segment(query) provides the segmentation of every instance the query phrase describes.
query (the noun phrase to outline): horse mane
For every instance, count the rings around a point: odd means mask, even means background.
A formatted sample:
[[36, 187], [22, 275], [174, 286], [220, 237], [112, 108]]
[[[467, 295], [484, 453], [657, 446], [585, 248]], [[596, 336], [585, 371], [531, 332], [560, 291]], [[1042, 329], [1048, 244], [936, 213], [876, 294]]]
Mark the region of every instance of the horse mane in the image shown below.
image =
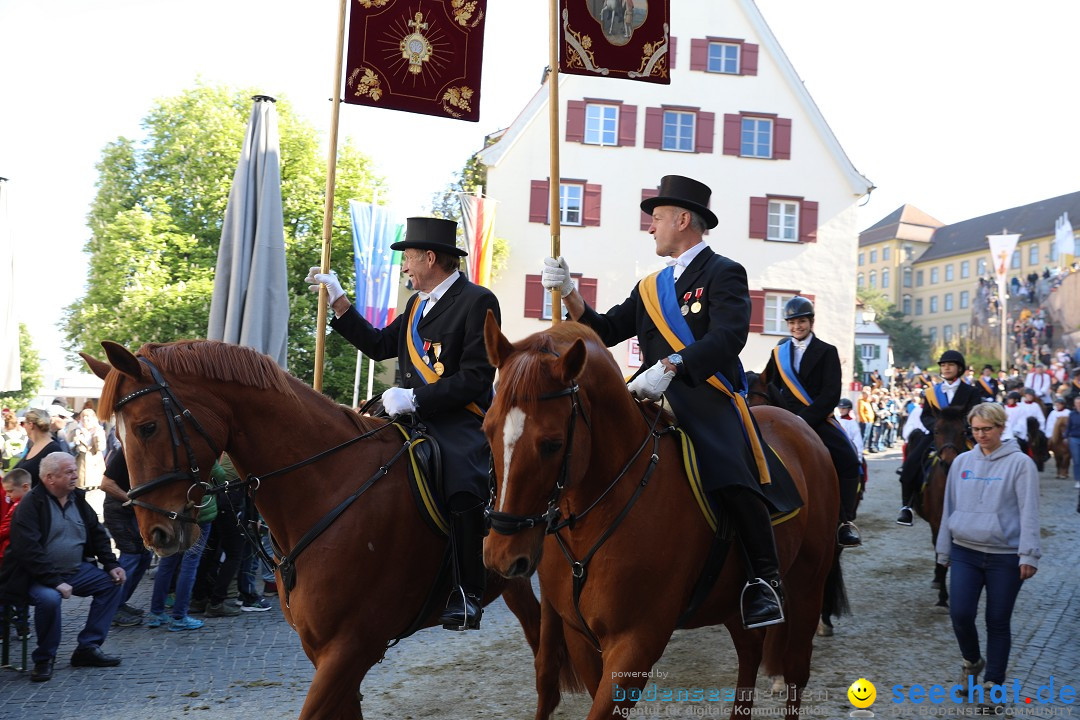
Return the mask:
[[[296, 396], [290, 381], [291, 376], [280, 368], [270, 357], [249, 347], [209, 340], [183, 340], [170, 343], [146, 343], [135, 354], [153, 361], [164, 372], [205, 378], [265, 390], [275, 390], [295, 400]], [[98, 406], [110, 415], [118, 396], [117, 390], [123, 374], [114, 370], [106, 377]]]
[[948, 406], [941, 409], [939, 419], [951, 423], [967, 423], [967, 412], [963, 407]]
[[617, 375], [618, 368], [609, 352], [597, 353], [592, 350], [599, 349], [606, 350], [599, 336], [591, 328], [576, 322], [564, 322], [542, 331], [535, 333], [513, 344], [514, 352], [509, 363], [500, 368], [500, 389], [512, 388], [514, 394], [509, 397], [512, 402], [534, 399], [548, 390], [544, 383], [550, 380], [548, 365], [560, 355], [578, 339], [582, 339], [590, 349], [587, 367], [596, 359], [606, 356]]

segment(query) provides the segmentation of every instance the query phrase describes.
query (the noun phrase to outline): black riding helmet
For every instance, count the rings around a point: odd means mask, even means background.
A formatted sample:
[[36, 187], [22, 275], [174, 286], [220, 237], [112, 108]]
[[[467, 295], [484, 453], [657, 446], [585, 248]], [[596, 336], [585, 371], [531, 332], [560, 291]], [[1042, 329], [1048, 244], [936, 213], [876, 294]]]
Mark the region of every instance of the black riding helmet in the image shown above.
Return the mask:
[[1014, 400], [1018, 402], [1023, 398], [1020, 392], [1014, 390], [1007, 393], [1006, 399], [1010, 399]]
[[967, 367], [964, 356], [959, 351], [953, 350], [945, 350], [942, 354], [938, 361], [939, 366], [943, 363], [949, 362], [952, 363], [956, 363], [962, 371]]
[[837, 407], [841, 409], [853, 409], [853, 403], [849, 398], [843, 397], [837, 402]]
[[807, 298], [800, 296], [795, 296], [785, 304], [784, 313], [784, 317], [785, 321], [804, 317], [813, 318], [815, 314], [813, 303]]

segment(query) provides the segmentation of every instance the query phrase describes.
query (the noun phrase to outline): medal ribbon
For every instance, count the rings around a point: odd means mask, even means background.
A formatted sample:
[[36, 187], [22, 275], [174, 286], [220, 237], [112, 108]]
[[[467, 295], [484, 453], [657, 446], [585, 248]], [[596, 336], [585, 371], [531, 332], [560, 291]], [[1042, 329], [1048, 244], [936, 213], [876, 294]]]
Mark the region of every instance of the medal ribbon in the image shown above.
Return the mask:
[[[407, 343], [410, 362], [415, 370], [418, 377], [426, 384], [436, 383], [441, 378], [428, 364], [425, 359], [428, 344], [421, 337], [418, 330], [419, 322], [423, 315], [423, 309], [428, 300], [421, 301], [417, 300], [412, 306], [408, 320], [409, 322], [410, 342]], [[485, 413], [474, 401], [464, 408], [483, 419]]]
[[[673, 267], [668, 267], [658, 273], [654, 273], [642, 279], [638, 285], [645, 309], [673, 351], [677, 353], [694, 341], [694, 337], [685, 319], [681, 314], [674, 290]], [[771, 479], [763, 447], [744, 395], [736, 391], [722, 373], [717, 372], [706, 381], [727, 396], [737, 411], [741, 420], [744, 438], [752, 452], [757, 467], [760, 484], [771, 484]], [[745, 379], [740, 361], [739, 367], [743, 387], [745, 387]]]
[[941, 382], [932, 386], [932, 392], [927, 393], [926, 396], [927, 400], [934, 409], [939, 410], [949, 406], [948, 398], [943, 389]]

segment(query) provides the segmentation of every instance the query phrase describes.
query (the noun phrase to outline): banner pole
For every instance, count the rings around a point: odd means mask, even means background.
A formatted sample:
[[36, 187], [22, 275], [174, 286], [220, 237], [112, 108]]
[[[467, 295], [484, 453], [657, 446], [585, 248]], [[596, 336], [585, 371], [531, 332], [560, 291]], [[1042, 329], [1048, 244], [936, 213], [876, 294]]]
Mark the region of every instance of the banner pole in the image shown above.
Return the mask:
[[[549, 93], [549, 146], [550, 164], [549, 190], [550, 200], [549, 219], [551, 231], [551, 257], [558, 258], [561, 254], [560, 234], [561, 230], [560, 195], [561, 187], [559, 129], [559, 115], [560, 107], [558, 87], [559, 79], [559, 0], [550, 0], [549, 21], [549, 73], [548, 77]], [[552, 325], [558, 324], [562, 316], [561, 297], [559, 289], [552, 289]]]
[[361, 378], [363, 355], [358, 349], [357, 354], [356, 370], [355, 368], [352, 401], [352, 406], [354, 409], [358, 407], [359, 393], [359, 387]]
[[[332, 106], [327, 168], [322, 245], [321, 272], [327, 274], [330, 265], [337, 155], [339, 116], [345, 35], [346, 15], [348, 0], [340, 0], [338, 31], [332, 94]], [[318, 392], [322, 390], [327, 318], [327, 290], [325, 285], [320, 285], [319, 291], [313, 388]]]

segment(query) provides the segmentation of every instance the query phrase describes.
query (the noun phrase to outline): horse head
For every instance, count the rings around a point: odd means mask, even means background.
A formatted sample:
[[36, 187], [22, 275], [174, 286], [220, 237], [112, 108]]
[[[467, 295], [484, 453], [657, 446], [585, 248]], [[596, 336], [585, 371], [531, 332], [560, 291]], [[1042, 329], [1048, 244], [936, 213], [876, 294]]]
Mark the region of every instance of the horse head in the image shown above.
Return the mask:
[[968, 450], [967, 419], [964, 408], [950, 407], [943, 408], [934, 425], [934, 447], [946, 470], [959, 454]]
[[618, 411], [607, 404], [620, 396], [633, 414], [633, 403], [612, 357], [593, 331], [577, 323], [563, 323], [512, 345], [502, 333], [490, 312], [485, 323], [485, 339], [490, 362], [499, 370], [497, 393], [483, 424], [493, 455], [494, 487], [488, 512], [493, 533], [485, 540], [485, 564], [506, 577], [532, 574], [539, 561], [545, 535], [570, 515], [569, 495], [583, 484], [591, 459], [593, 444], [593, 408], [604, 404], [605, 415]]
[[752, 407], [764, 405], [782, 406], [774, 388], [768, 381], [768, 375], [764, 372], [760, 373], [746, 371], [747, 402], [748, 406]]

